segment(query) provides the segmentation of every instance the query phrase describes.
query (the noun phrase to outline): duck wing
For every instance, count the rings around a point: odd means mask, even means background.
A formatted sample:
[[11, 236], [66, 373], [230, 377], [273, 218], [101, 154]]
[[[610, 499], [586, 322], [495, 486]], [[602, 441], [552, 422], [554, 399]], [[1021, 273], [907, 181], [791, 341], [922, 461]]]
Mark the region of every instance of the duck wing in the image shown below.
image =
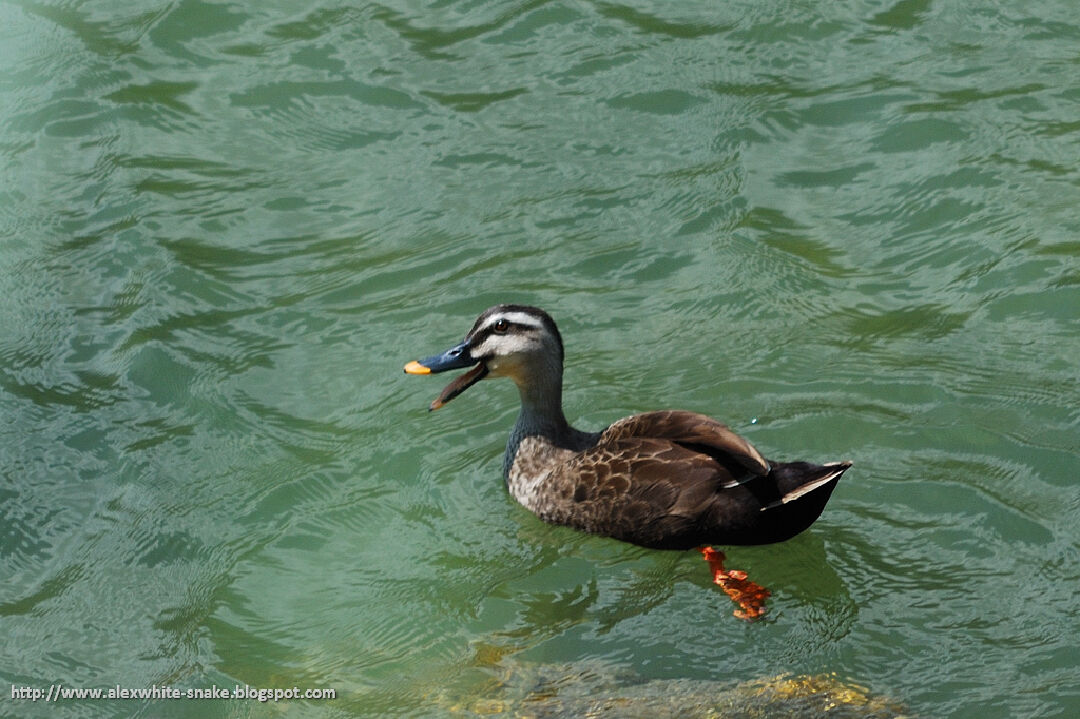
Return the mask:
[[598, 444], [633, 438], [644, 438], [669, 441], [698, 453], [707, 455], [730, 470], [740, 468], [745, 471], [730, 471], [732, 475], [766, 476], [769, 472], [770, 464], [748, 441], [736, 434], [724, 424], [703, 414], [678, 410], [667, 410], [636, 414], [615, 422], [602, 433]]
[[565, 514], [555, 521], [644, 546], [659, 548], [689, 548], [702, 544], [711, 534], [716, 502], [720, 494], [735, 493], [724, 502], [745, 504], [744, 517], [757, 522], [757, 510], [760, 506], [753, 494], [741, 485], [758, 475], [751, 474], [738, 463], [719, 463], [710, 455], [668, 439], [625, 436], [601, 441], [595, 446], [577, 454], [559, 469], [561, 477], [553, 477], [554, 484], [563, 488]]
[[664, 411], [633, 415], [608, 427], [594, 446], [573, 455], [552, 475], [553, 485], [559, 488], [561, 516], [548, 519], [648, 547], [682, 549], [708, 544], [757, 544], [781, 541], [805, 529], [821, 513], [834, 485], [849, 464], [814, 465], [807, 463], [770, 463], [751, 444], [711, 417], [690, 412]]

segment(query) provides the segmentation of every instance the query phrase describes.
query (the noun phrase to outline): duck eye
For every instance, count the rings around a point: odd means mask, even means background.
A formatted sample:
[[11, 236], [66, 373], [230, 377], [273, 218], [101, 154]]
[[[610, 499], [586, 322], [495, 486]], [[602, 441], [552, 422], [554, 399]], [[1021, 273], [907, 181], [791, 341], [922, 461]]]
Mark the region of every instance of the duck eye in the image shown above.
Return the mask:
[[494, 331], [500, 334], [504, 334], [508, 331], [509, 327], [509, 322], [505, 319], [500, 319], [495, 322], [493, 326]]

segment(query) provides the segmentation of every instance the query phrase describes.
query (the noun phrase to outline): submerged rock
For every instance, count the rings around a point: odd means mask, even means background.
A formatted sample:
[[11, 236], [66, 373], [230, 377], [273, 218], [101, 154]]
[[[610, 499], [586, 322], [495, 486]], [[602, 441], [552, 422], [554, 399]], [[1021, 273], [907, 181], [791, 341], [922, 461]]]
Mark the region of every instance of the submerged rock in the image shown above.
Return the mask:
[[582, 666], [544, 667], [511, 669], [484, 697], [447, 702], [452, 716], [469, 717], [519, 717], [523, 719], [589, 718], [594, 719], [821, 719], [898, 719], [911, 716], [900, 703], [871, 694], [866, 688], [843, 681], [834, 675], [797, 676], [783, 675], [738, 683], [685, 679], [647, 680]]

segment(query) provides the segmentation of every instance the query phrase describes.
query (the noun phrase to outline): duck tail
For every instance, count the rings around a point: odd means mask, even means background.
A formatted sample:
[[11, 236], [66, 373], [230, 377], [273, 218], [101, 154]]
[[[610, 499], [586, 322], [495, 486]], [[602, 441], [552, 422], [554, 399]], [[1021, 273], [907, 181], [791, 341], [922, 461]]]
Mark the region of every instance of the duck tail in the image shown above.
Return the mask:
[[787, 489], [780, 498], [761, 507], [761, 512], [788, 504], [822, 487], [832, 487], [852, 464], [849, 460], [818, 465], [801, 462], [784, 463], [774, 465], [771, 472], [777, 475], [777, 484], [781, 487], [794, 485], [791, 489]]

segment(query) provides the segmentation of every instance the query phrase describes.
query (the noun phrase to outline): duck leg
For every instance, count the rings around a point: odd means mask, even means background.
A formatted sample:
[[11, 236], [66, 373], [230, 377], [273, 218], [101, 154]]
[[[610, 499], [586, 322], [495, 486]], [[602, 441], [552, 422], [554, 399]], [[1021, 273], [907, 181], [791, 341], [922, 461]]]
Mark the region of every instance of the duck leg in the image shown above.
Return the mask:
[[700, 549], [703, 557], [708, 563], [713, 573], [713, 582], [719, 585], [740, 608], [734, 611], [734, 616], [750, 621], [760, 618], [765, 612], [765, 602], [770, 593], [767, 589], [748, 579], [747, 574], [740, 570], [725, 570], [724, 565], [725, 553], [707, 546]]

